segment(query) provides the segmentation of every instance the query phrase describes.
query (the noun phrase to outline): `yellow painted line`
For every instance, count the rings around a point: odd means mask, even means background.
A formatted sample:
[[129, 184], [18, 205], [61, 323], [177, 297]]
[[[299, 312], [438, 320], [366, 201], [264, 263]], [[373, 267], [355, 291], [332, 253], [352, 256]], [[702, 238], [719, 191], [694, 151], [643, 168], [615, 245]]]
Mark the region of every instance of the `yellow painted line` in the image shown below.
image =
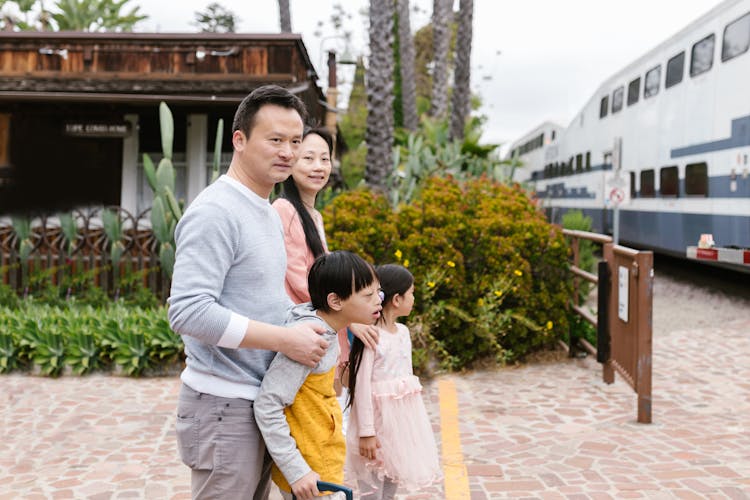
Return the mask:
[[451, 380], [443, 379], [438, 382], [438, 387], [440, 406], [441, 433], [445, 496], [446, 500], [461, 500], [470, 498], [470, 492], [467, 468], [464, 462], [460, 438], [458, 414], [458, 403], [455, 383]]

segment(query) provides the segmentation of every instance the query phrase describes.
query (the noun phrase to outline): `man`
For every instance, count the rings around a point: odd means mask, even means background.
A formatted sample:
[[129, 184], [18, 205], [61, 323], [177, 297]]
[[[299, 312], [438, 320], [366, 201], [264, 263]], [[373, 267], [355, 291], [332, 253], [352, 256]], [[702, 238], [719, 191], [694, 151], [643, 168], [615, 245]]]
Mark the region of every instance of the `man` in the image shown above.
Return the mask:
[[292, 303], [285, 291], [286, 256], [280, 219], [268, 200], [275, 184], [284, 180], [290, 175], [302, 137], [306, 111], [300, 99], [279, 86], [264, 86], [255, 90], [241, 102], [234, 117], [232, 140], [234, 151], [228, 172], [198, 195], [185, 212], [176, 229], [176, 256], [169, 307], [170, 325], [184, 340], [187, 359], [179, 401], [176, 429], [181, 458], [191, 469], [192, 498], [251, 499], [267, 498], [270, 488], [270, 460], [253, 416], [253, 403], [264, 375], [276, 351], [308, 366], [316, 366], [329, 345], [320, 335], [325, 329], [309, 323], [282, 328]]

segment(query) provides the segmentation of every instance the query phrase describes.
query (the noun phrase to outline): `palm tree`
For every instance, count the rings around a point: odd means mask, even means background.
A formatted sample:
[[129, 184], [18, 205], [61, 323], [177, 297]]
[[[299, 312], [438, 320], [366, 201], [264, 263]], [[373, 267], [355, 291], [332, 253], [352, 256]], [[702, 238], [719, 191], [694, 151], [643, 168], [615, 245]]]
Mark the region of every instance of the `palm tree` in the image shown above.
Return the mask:
[[453, 0], [434, 0], [433, 5], [432, 23], [433, 33], [434, 60], [433, 73], [432, 101], [431, 116], [440, 118], [445, 115], [448, 105], [448, 55], [451, 32], [449, 25], [452, 15], [452, 8]]
[[470, 110], [470, 80], [471, 72], [470, 68], [471, 56], [473, 9], [473, 0], [460, 0], [460, 8], [458, 18], [458, 26], [456, 42], [456, 55], [454, 75], [454, 84], [452, 98], [452, 110], [450, 124], [450, 135], [451, 139], [463, 140], [465, 123]]
[[377, 189], [385, 189], [386, 180], [392, 167], [393, 119], [393, 82], [392, 78], [394, 63], [392, 48], [394, 7], [393, 0], [370, 0], [370, 23], [369, 30], [370, 50], [369, 63], [366, 78], [368, 102], [368, 109], [366, 133], [367, 152], [365, 178], [367, 185]]
[[409, 17], [410, 4], [409, 0], [397, 0], [400, 59], [400, 65], [402, 92], [401, 100], [403, 115], [403, 124], [404, 128], [411, 131], [415, 131], [418, 125], [416, 98], [415, 57], [414, 41], [411, 32]]
[[134, 25], [148, 17], [140, 14], [138, 5], [126, 13], [120, 12], [130, 0], [57, 0], [55, 6], [58, 10], [52, 14], [52, 18], [59, 30], [84, 31], [132, 31]]
[[279, 9], [280, 27], [282, 33], [291, 33], [292, 31], [291, 23], [290, 4], [289, 0], [278, 0]]

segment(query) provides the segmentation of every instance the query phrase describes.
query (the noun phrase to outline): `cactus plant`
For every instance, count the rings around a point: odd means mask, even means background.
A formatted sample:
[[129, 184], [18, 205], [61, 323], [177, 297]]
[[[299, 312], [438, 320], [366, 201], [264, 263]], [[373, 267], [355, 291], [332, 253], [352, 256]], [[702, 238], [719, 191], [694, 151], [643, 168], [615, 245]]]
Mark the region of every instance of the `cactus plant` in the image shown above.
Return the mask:
[[172, 159], [174, 132], [173, 116], [166, 103], [161, 102], [159, 113], [163, 157], [155, 169], [152, 159], [146, 154], [143, 155], [144, 171], [148, 182], [154, 194], [154, 199], [151, 211], [151, 221], [154, 234], [159, 244], [159, 256], [162, 269], [171, 278], [174, 265], [174, 230], [178, 221], [182, 215], [182, 210], [174, 195], [175, 183], [175, 174]]

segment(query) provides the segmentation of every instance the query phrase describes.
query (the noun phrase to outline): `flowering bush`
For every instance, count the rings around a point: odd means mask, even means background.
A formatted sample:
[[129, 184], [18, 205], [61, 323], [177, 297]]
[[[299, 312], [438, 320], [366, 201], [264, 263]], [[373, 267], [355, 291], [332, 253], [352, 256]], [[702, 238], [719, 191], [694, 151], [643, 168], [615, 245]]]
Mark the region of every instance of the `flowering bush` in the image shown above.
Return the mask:
[[378, 264], [397, 262], [409, 268], [415, 276], [416, 305], [408, 323], [413, 334], [415, 366], [424, 370], [433, 358], [445, 369], [460, 369], [490, 357], [500, 363], [515, 362], [531, 352], [552, 344], [567, 330], [566, 305], [570, 290], [567, 268], [568, 248], [561, 232], [549, 224], [518, 185], [509, 186], [481, 178], [460, 183], [454, 179], [433, 177], [425, 182], [418, 198], [394, 212], [384, 196], [363, 189], [340, 194], [323, 212], [330, 248], [352, 250]]

